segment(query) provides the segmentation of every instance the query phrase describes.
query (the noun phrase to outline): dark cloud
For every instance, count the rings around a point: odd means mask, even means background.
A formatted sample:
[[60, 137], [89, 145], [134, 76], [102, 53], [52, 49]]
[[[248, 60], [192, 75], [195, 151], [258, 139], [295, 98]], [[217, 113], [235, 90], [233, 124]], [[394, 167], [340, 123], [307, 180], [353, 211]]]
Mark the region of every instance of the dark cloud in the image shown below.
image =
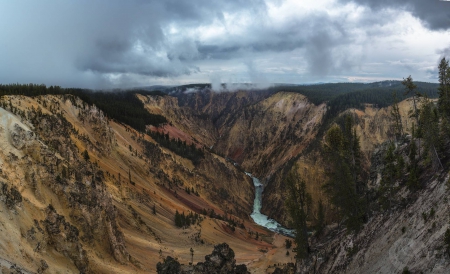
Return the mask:
[[353, 2], [370, 7], [371, 9], [378, 10], [392, 8], [400, 11], [402, 10], [410, 12], [414, 16], [420, 19], [426, 27], [436, 30], [446, 30], [450, 28], [450, 2], [446, 1], [432, 0], [339, 0], [342, 2]]
[[231, 59], [242, 55], [249, 52], [259, 53], [260, 52], [282, 52], [291, 51], [303, 47], [305, 43], [305, 37], [299, 34], [298, 36], [289, 38], [278, 33], [272, 37], [270, 34], [262, 34], [258, 41], [252, 41], [238, 40], [229, 45], [225, 44], [214, 45], [197, 43], [197, 49], [199, 54], [198, 58], [207, 59]]
[[[294, 82], [314, 79], [323, 81], [331, 75], [340, 80], [344, 72], [351, 72], [360, 66], [365, 56], [364, 49], [380, 39], [397, 35], [395, 27], [384, 27], [396, 20], [400, 11], [407, 11], [419, 18], [431, 29], [447, 29], [449, 25], [447, 12], [450, 4], [436, 1], [366, 0], [353, 0], [371, 9], [352, 9], [351, 5], [343, 6], [351, 0], [328, 1], [331, 6], [309, 8], [314, 3], [305, 3], [307, 9], [298, 8], [294, 0], [286, 5], [293, 8], [274, 15], [272, 9], [281, 7], [286, 4], [286, 0], [198, 0], [194, 1], [176, 0], [97, 0], [60, 1], [46, 0], [25, 0], [21, 1], [1, 1], [0, 6], [0, 61], [0, 83], [31, 82], [96, 88], [128, 85], [151, 84], [155, 81], [176, 81], [180, 79], [199, 79], [204, 82], [211, 78], [255, 81], [268, 80], [266, 71], [272, 71], [276, 77], [270, 80], [277, 82], [290, 78]], [[412, 71], [413, 67], [395, 65]], [[227, 72], [228, 76], [221, 76], [221, 72]], [[383, 64], [389, 64], [389, 60], [385, 59]], [[372, 55], [380, 54], [374, 50]], [[241, 71], [234, 71], [240, 67]]]
[[196, 1], [170, 0], [168, 1], [131, 1], [127, 17], [112, 23], [109, 27], [115, 29], [123, 20], [127, 22], [131, 21], [129, 27], [118, 31], [113, 37], [101, 37], [97, 38], [91, 54], [87, 53], [78, 61], [78, 68], [103, 73], [133, 73], [141, 75], [161, 77], [173, 77], [198, 71], [197, 67], [191, 64], [182, 62], [197, 59], [196, 48], [192, 46], [192, 41], [185, 40], [181, 43], [176, 43], [176, 47], [169, 48], [171, 43], [165, 35], [163, 27], [172, 23], [196, 26], [210, 22], [218, 16], [222, 16], [224, 12], [233, 12], [237, 9], [244, 9], [264, 11], [265, 5], [264, 1], [255, 0], [251, 1], [208, 1], [202, 0]]
[[[74, 2], [45, 0], [41, 1], [1, 2], [0, 7], [1, 26], [0, 34], [8, 44], [0, 45], [0, 58], [16, 68], [0, 67], [0, 81], [5, 82], [42, 81], [57, 83], [72, 83], [63, 77], [74, 79], [78, 77], [81, 85], [94, 85], [86, 82], [101, 75], [100, 86], [109, 76], [123, 73], [159, 77], [175, 77], [181, 75], [188, 75], [199, 70], [198, 66], [185, 61], [196, 60], [195, 47], [185, 49], [185, 43], [171, 49], [172, 44], [171, 37], [167, 33], [171, 25], [186, 27], [196, 27], [223, 19], [223, 14], [244, 11], [251, 13], [264, 13], [266, 8], [265, 2], [261, 0], [237, 0], [233, 1], [225, 0], [211, 1], [207, 0], [191, 1], [177, 0], [159, 1], [155, 0], [105, 1], [94, 1], [82, 0]], [[67, 75], [61, 70], [51, 75], [56, 66], [65, 66]], [[27, 69], [19, 68], [20, 63], [26, 64]]]

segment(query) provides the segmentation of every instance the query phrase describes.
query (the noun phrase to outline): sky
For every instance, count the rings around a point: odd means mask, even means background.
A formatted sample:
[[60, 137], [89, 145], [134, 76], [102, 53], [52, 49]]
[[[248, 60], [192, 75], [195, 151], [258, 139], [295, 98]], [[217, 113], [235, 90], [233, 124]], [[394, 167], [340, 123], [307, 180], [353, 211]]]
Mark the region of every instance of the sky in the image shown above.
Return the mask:
[[121, 88], [157, 85], [175, 85], [193, 83], [252, 83], [262, 85], [277, 83], [303, 84], [323, 82], [369, 82], [401, 79], [410, 75], [417, 81], [437, 82], [437, 64], [442, 57], [450, 56], [450, 2], [434, 0], [192, 0], [67, 0], [63, 1], [51, 0], [0, 0], [0, 83], [29, 83], [98, 89]]

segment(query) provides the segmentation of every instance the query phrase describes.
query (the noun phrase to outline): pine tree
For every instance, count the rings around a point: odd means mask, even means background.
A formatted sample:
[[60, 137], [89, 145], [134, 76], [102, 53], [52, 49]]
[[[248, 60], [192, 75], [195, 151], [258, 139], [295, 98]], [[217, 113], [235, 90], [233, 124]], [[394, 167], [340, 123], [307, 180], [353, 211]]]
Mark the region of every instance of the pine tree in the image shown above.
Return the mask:
[[83, 157], [87, 163], [88, 160], [89, 162], [90, 157], [88, 152], [85, 148], [85, 151], [83, 153]]
[[353, 129], [352, 140], [351, 138], [352, 145], [350, 149], [351, 157], [352, 161], [351, 162], [351, 167], [353, 175], [353, 178], [354, 180], [356, 184], [358, 180], [361, 173], [361, 160], [362, 156], [360, 142], [359, 136], [357, 136], [356, 129]]
[[405, 163], [404, 159], [401, 153], [397, 153], [395, 157], [396, 158], [397, 166], [396, 164], [395, 175], [396, 179], [402, 179], [404, 173]]
[[176, 210], [175, 217], [175, 224], [177, 227], [181, 227], [183, 226], [182, 219], [181, 215], [179, 214], [178, 210]]
[[63, 166], [62, 171], [62, 177], [64, 178], [68, 178], [68, 174], [67, 169], [65, 166]]
[[441, 120], [441, 122], [439, 126], [439, 151], [444, 158], [445, 156], [445, 152], [447, 149], [449, 145], [450, 141], [450, 124], [448, 118], [445, 116], [443, 116]]
[[[416, 158], [417, 152], [416, 154], [417, 148], [414, 137], [412, 139], [409, 146], [409, 164], [408, 169], [409, 173], [408, 177], [407, 184], [410, 189], [415, 190], [419, 188], [420, 187], [418, 177], [419, 175], [419, 171], [418, 162]], [[414, 124], [413, 126], [413, 132], [414, 130]]]
[[193, 264], [193, 261], [194, 251], [192, 247], [190, 248], [191, 260], [191, 264]]
[[318, 215], [316, 225], [315, 227], [316, 231], [316, 236], [320, 236], [322, 233], [325, 226], [325, 213], [324, 206], [322, 200], [319, 200], [318, 203]]
[[384, 157], [384, 165], [385, 167], [383, 171], [382, 178], [380, 184], [380, 188], [379, 190], [381, 195], [380, 200], [381, 204], [388, 209], [391, 209], [392, 203], [392, 197], [394, 193], [394, 188], [397, 170], [395, 165], [396, 159], [394, 152], [395, 150], [395, 145], [391, 142], [388, 147], [388, 148]]
[[290, 249], [292, 246], [292, 241], [288, 239], [285, 239], [285, 245], [286, 249]]
[[184, 213], [184, 211], [183, 211], [180, 216], [181, 222], [181, 227], [184, 227], [186, 224], [186, 217]]
[[413, 114], [413, 118], [414, 116], [417, 122], [418, 120], [418, 116], [416, 102], [416, 96], [417, 94], [415, 90], [417, 87], [414, 83], [412, 78], [411, 75], [402, 81], [402, 83], [405, 87], [405, 93], [403, 94], [407, 95], [412, 94], [413, 102], [413, 109], [414, 107]]
[[440, 160], [436, 149], [439, 145], [439, 116], [438, 112], [433, 103], [429, 99], [425, 98], [421, 107], [420, 112], [420, 125], [424, 140], [425, 151], [428, 151], [428, 156], [432, 161], [433, 168], [436, 170], [443, 167]]
[[[346, 219], [346, 225], [349, 230], [359, 230], [364, 216], [364, 205], [361, 198], [358, 195], [356, 187], [361, 168], [358, 164], [358, 159], [360, 154], [359, 141], [355, 132], [348, 129], [351, 124], [347, 123], [346, 135], [343, 133], [339, 126], [335, 125], [328, 130], [325, 136], [324, 151], [326, 154], [327, 171], [328, 179], [323, 186], [330, 199], [331, 203], [337, 207], [342, 218]], [[350, 135], [351, 140], [348, 139]], [[350, 147], [348, 144], [352, 144]]]
[[306, 183], [297, 175], [295, 171], [298, 167], [294, 166], [294, 170], [289, 173], [286, 180], [286, 186], [288, 195], [286, 202], [287, 210], [291, 219], [291, 223], [295, 231], [295, 236], [294, 241], [296, 245], [293, 251], [296, 253], [296, 258], [302, 260], [308, 258], [308, 251], [309, 247], [308, 240], [307, 226], [306, 222], [311, 205], [311, 196], [306, 190]]
[[131, 176], [131, 172], [129, 167], [129, 175], [128, 173], [129, 177], [129, 183], [132, 184]]
[[391, 114], [393, 121], [393, 125], [395, 137], [398, 140], [403, 134], [403, 130], [401, 118], [399, 110], [398, 101], [398, 99], [396, 93], [393, 93], [393, 100], [394, 102], [392, 106]]
[[349, 162], [351, 173], [355, 184], [360, 174], [361, 168], [361, 157], [362, 155], [360, 149], [360, 143], [359, 138], [356, 133], [356, 129], [354, 127], [354, 120], [350, 115], [346, 115], [345, 120], [343, 140], [344, 148], [343, 146], [344, 156]]
[[438, 67], [439, 83], [439, 99], [438, 104], [440, 113], [447, 117], [450, 117], [450, 68], [448, 60], [447, 61], [444, 56], [444, 58], [442, 58]]

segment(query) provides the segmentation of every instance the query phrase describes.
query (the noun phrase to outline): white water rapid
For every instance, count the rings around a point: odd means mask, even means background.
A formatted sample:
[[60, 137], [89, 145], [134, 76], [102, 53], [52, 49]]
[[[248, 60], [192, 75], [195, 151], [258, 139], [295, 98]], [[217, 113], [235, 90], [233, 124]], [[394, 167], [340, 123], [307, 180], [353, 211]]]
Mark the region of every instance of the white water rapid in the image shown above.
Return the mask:
[[257, 178], [252, 176], [251, 174], [246, 172], [246, 174], [252, 178], [255, 189], [255, 196], [253, 210], [251, 216], [255, 223], [264, 227], [274, 232], [289, 236], [293, 238], [294, 234], [293, 230], [288, 229], [284, 227], [276, 221], [263, 214], [260, 212], [262, 204], [262, 193], [264, 189], [264, 185]]

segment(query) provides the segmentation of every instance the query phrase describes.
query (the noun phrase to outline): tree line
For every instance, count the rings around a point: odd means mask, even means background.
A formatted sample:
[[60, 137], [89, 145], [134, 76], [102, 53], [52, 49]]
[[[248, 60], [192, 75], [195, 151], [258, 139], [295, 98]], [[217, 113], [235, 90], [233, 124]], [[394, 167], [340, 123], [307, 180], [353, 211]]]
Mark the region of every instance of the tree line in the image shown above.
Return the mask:
[[[378, 105], [378, 107], [386, 107], [393, 103], [391, 95], [393, 91], [403, 90], [402, 81], [381, 81], [383, 82], [365, 83], [332, 83], [312, 85], [278, 86], [271, 88], [274, 92], [284, 91], [298, 93], [304, 95], [313, 103], [317, 105], [327, 102], [330, 107], [335, 106], [338, 111], [342, 111], [350, 107], [363, 108], [365, 103]], [[438, 98], [438, 84], [422, 82], [417, 82], [417, 91], [431, 98]], [[406, 94], [401, 96], [401, 100], [405, 99], [411, 95]]]
[[186, 142], [179, 139], [170, 138], [169, 134], [166, 134], [153, 131], [147, 131], [147, 134], [153, 138], [157, 142], [162, 146], [167, 148], [179, 155], [192, 161], [194, 165], [199, 164], [204, 157], [204, 153], [202, 149], [197, 148], [194, 143], [188, 145]]
[[78, 97], [90, 105], [95, 105], [101, 110], [110, 118], [122, 123], [126, 124], [141, 132], [145, 132], [147, 125], [156, 125], [167, 123], [167, 119], [161, 115], [149, 113], [144, 107], [144, 104], [137, 98], [135, 94], [140, 94], [145, 96], [150, 95], [156, 95], [163, 96], [167, 94], [159, 91], [133, 90], [97, 91], [87, 89], [71, 88], [62, 88], [58, 86], [51, 86], [32, 84], [12, 84], [6, 85], [0, 84], [0, 96], [9, 95], [21, 95], [33, 97], [44, 95], [57, 95], [70, 94]]

